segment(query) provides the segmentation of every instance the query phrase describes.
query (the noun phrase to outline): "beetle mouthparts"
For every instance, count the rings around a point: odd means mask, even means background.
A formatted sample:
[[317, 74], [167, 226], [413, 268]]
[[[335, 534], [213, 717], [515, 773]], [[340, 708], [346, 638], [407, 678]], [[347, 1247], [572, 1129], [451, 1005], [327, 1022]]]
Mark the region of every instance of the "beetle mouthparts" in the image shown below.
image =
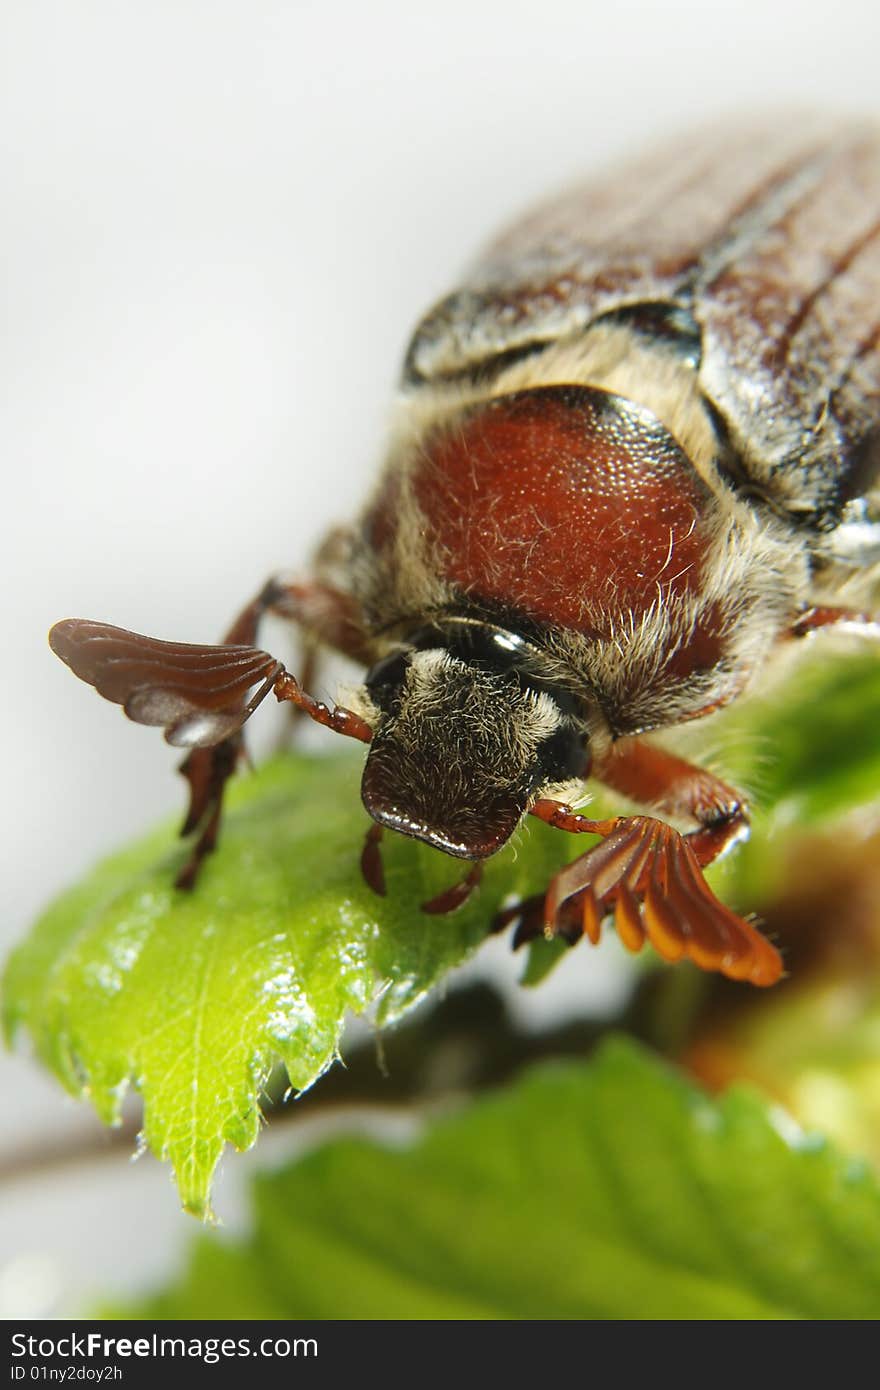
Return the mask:
[[488, 795], [482, 768], [444, 768], [430, 749], [412, 750], [404, 757], [395, 738], [387, 735], [374, 740], [365, 766], [361, 788], [363, 804], [375, 822], [394, 831], [421, 840], [451, 856], [471, 860], [483, 860], [499, 850], [515, 830], [527, 808], [531, 792], [525, 787], [520, 795], [515, 787], [499, 791], [497, 784]]

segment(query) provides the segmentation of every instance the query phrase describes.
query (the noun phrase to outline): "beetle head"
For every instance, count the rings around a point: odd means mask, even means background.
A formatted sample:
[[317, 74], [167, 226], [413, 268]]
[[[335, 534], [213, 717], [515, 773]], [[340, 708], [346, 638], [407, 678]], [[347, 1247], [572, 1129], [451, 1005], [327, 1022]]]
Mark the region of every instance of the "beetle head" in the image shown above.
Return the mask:
[[383, 658], [367, 676], [367, 690], [381, 713], [370, 747], [362, 783], [362, 801], [375, 821], [463, 859], [481, 860], [495, 853], [508, 839], [533, 801], [548, 787], [586, 776], [589, 770], [586, 730], [572, 697], [531, 672], [523, 643], [512, 635], [484, 624], [463, 624], [456, 630], [427, 629], [412, 638], [412, 646]]

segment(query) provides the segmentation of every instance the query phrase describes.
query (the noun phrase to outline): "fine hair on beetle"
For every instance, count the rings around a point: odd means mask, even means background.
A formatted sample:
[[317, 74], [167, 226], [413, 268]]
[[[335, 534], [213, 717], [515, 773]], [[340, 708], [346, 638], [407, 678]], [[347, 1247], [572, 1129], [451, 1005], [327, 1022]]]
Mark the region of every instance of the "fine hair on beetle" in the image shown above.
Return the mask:
[[[512, 926], [514, 946], [542, 935], [597, 942], [607, 921], [626, 945], [765, 987], [783, 976], [782, 956], [754, 924], [718, 900], [702, 872], [749, 833], [748, 801], [736, 787], [649, 737], [721, 710], [764, 680], [777, 654], [829, 628], [877, 639], [880, 545], [880, 129], [874, 124], [798, 114], [701, 129], [550, 200], [491, 242], [460, 286], [426, 313], [408, 344], [386, 457], [359, 517], [320, 548], [309, 576], [292, 582], [271, 578], [214, 646], [166, 643], [100, 622], [70, 618], [52, 629], [50, 645], [83, 681], [182, 748], [190, 798], [183, 834], [194, 838], [177, 884], [194, 891], [219, 834], [225, 785], [241, 759], [244, 725], [269, 692], [332, 731], [365, 743], [363, 877], [377, 895], [385, 892], [380, 840], [387, 830], [420, 840], [472, 866], [423, 910], [432, 915], [456, 910], [478, 887], [482, 863], [503, 847], [528, 815], [556, 829], [600, 839], [553, 875], [544, 890], [502, 911], [494, 926]], [[366, 674], [340, 705], [320, 702], [272, 655], [256, 646], [261, 619], [271, 613], [296, 624], [309, 651], [333, 650], [357, 662]], [[578, 811], [588, 775], [646, 811], [596, 820]]]

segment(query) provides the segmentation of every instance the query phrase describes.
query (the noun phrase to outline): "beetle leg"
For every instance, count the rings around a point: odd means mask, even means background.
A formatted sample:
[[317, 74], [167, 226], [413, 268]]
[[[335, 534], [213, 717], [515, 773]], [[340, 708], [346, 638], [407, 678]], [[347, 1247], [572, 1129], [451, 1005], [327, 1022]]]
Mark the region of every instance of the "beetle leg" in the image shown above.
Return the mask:
[[[262, 617], [271, 613], [297, 624], [313, 645], [319, 641], [359, 661], [366, 642], [355, 601], [342, 591], [323, 583], [287, 583], [273, 576], [243, 609], [222, 639], [224, 644], [255, 645]], [[193, 748], [179, 768], [190, 787], [190, 806], [180, 834], [200, 833], [190, 857], [176, 880], [178, 887], [191, 888], [195, 884], [202, 861], [215, 847], [219, 830], [225, 786], [245, 750], [240, 728], [227, 740], [211, 748]], [[327, 708], [310, 698], [290, 676], [282, 694], [278, 692], [282, 677], [275, 685], [276, 698], [290, 700], [297, 710], [325, 724], [329, 722], [313, 712], [308, 702], [321, 712]], [[329, 726], [345, 734], [341, 722]], [[294, 687], [302, 698], [294, 698]]]
[[[328, 645], [355, 659], [361, 659], [365, 638], [351, 597], [324, 584], [286, 584], [273, 577], [253, 600], [241, 611], [222, 641], [254, 645], [261, 619], [269, 612], [294, 622], [313, 640], [319, 637]], [[226, 743], [207, 749], [193, 749], [179, 769], [190, 784], [191, 806], [182, 831], [183, 835], [202, 827], [190, 859], [178, 876], [177, 886], [187, 888], [194, 886], [202, 860], [216, 846], [224, 788], [243, 751], [243, 736], [240, 730]], [[331, 710], [305, 693], [292, 676], [282, 672], [273, 684], [277, 700], [289, 701], [295, 709], [340, 733], [347, 734], [364, 722], [354, 715], [347, 721], [348, 711]], [[366, 741], [365, 730], [361, 729], [353, 735]]]
[[386, 896], [386, 885], [380, 845], [383, 835], [383, 826], [373, 822], [366, 834], [360, 862], [362, 877], [376, 895]]
[[123, 705], [127, 715], [137, 722], [164, 726], [168, 742], [191, 749], [179, 769], [189, 784], [190, 802], [181, 835], [198, 834], [191, 856], [178, 877], [178, 887], [193, 887], [202, 861], [216, 845], [225, 786], [243, 752], [242, 726], [270, 691], [336, 732], [368, 741], [372, 731], [361, 717], [338, 707], [331, 708], [307, 694], [277, 660], [254, 646], [261, 618], [271, 612], [297, 623], [312, 642], [320, 641], [358, 659], [363, 659], [367, 641], [352, 597], [322, 582], [289, 584], [273, 579], [241, 611], [217, 647], [162, 642], [101, 623], [72, 618], [56, 625], [50, 634], [50, 646], [75, 672], [107, 698]]
[[295, 677], [282, 670], [275, 679], [273, 689], [278, 702], [289, 701], [306, 714], [315, 722], [336, 732], [369, 743], [372, 736], [372, 728], [361, 716], [345, 707], [335, 705], [331, 706], [317, 700], [302, 689]]
[[[301, 636], [296, 663], [296, 669], [301, 672], [301, 686], [307, 690], [314, 688], [317, 683], [320, 664], [318, 645], [313, 641]], [[298, 729], [306, 716], [305, 711], [295, 705], [287, 703], [286, 707], [288, 715], [286, 726], [280, 732], [277, 745], [277, 751], [281, 751], [289, 747], [292, 734]]]
[[[257, 620], [268, 611], [295, 624], [310, 642], [331, 648], [361, 665], [369, 665], [375, 659], [370, 641], [364, 627], [360, 606], [352, 595], [330, 583], [317, 580], [305, 583], [287, 583], [272, 579], [256, 602], [261, 603], [265, 595], [270, 600], [260, 608]], [[239, 618], [239, 622], [249, 613], [246, 608]]]
[[663, 822], [647, 816], [627, 816], [595, 821], [556, 801], [539, 800], [530, 813], [557, 828], [571, 832], [600, 834], [602, 842], [558, 872], [552, 879], [543, 902], [544, 933], [572, 938], [574, 925], [596, 942], [603, 918], [612, 914], [619, 937], [630, 950], [639, 950], [647, 938], [663, 958], [671, 961], [686, 955], [700, 967], [759, 985], [773, 984], [783, 972], [779, 953], [749, 922], [737, 916], [714, 896], [701, 870], [748, 832], [747, 808], [737, 793], [714, 776], [659, 748], [632, 739], [620, 741], [596, 770], [602, 780], [633, 799], [652, 803], [668, 814], [688, 816], [698, 822], [698, 829], [685, 836]]
[[188, 860], [177, 876], [176, 886], [188, 890], [194, 886], [203, 860], [216, 846], [222, 810], [222, 800], [225, 783], [234, 770], [242, 749], [241, 735], [211, 749], [193, 749], [178, 769], [190, 784], [190, 802], [186, 818], [180, 832], [181, 836], [186, 836], [200, 829], [199, 837]]
[[[421, 905], [421, 911], [431, 915], [446, 915], [463, 905], [479, 885], [483, 871], [483, 863], [475, 862], [462, 879]], [[373, 892], [380, 896], [386, 896], [386, 885], [380, 847], [384, 826], [374, 822], [367, 831], [360, 861], [362, 876]]]
[[475, 862], [464, 877], [430, 900], [421, 904], [421, 911], [433, 915], [444, 915], [456, 910], [470, 897], [481, 881], [483, 870], [483, 862]]
[[[545, 894], [538, 894], [522, 900], [496, 914], [491, 925], [492, 934], [498, 934], [513, 925], [512, 949], [516, 950], [545, 934], [544, 917]], [[562, 938], [570, 945], [574, 945], [584, 933], [581, 906], [572, 898], [562, 905], [555, 926], [554, 935]], [[598, 932], [593, 939], [598, 941]]]
[[860, 611], [834, 607], [814, 606], [804, 610], [789, 629], [787, 636], [797, 638], [808, 636], [825, 627], [836, 627], [856, 635], [880, 640], [880, 621], [877, 617]]
[[631, 799], [672, 816], [691, 818], [699, 827], [685, 838], [703, 868], [748, 835], [748, 809], [741, 794], [713, 774], [659, 747], [634, 737], [618, 740], [594, 771], [599, 780]]

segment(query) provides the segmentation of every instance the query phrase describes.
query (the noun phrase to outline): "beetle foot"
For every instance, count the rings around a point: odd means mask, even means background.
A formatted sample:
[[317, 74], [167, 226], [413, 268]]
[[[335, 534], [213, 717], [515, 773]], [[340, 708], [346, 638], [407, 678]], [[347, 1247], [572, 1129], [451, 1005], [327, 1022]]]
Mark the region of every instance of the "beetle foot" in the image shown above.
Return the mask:
[[[520, 901], [497, 913], [491, 925], [491, 933], [498, 934], [510, 927], [514, 928], [511, 944], [513, 950], [517, 950], [537, 938], [547, 935], [544, 923], [545, 894], [540, 894]], [[562, 912], [553, 935], [565, 939], [569, 945], [574, 945], [584, 935], [579, 915], [575, 904], [570, 910], [567, 906]]]
[[184, 837], [200, 832], [190, 855], [174, 882], [177, 888], [189, 891], [194, 888], [204, 859], [215, 849], [219, 830], [225, 786], [242, 753], [242, 738], [239, 734], [213, 747], [192, 749], [178, 770], [189, 783], [190, 797], [188, 812], [179, 834]]

